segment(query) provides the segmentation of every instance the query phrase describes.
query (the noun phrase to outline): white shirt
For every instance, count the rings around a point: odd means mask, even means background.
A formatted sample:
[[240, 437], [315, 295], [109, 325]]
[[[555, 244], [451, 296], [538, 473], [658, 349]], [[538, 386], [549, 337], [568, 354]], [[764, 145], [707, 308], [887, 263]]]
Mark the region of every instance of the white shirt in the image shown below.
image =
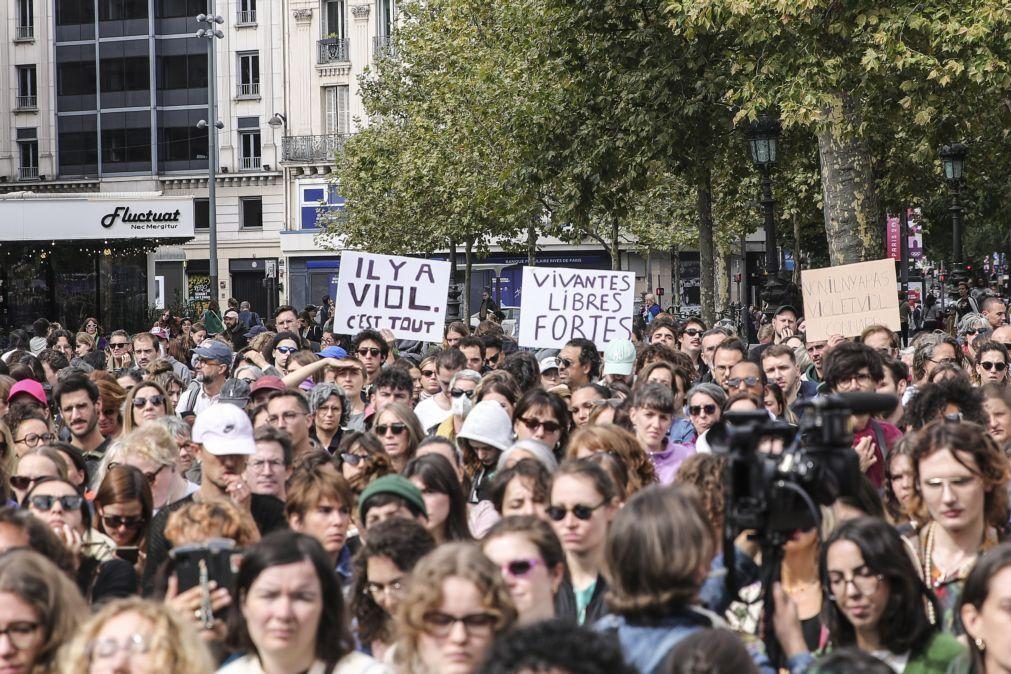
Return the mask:
[[421, 423], [422, 429], [426, 432], [440, 424], [451, 415], [452, 409], [444, 409], [438, 404], [437, 397], [433, 397], [420, 401], [414, 409], [416, 415]]

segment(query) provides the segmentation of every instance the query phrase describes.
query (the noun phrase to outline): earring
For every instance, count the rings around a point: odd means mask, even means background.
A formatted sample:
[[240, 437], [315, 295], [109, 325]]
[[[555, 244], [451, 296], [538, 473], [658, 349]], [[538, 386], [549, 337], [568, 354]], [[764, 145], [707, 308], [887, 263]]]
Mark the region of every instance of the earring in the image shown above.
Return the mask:
[[985, 643], [982, 638], [975, 638], [974, 642], [976, 646], [981, 652], [985, 651], [985, 647], [986, 647]]

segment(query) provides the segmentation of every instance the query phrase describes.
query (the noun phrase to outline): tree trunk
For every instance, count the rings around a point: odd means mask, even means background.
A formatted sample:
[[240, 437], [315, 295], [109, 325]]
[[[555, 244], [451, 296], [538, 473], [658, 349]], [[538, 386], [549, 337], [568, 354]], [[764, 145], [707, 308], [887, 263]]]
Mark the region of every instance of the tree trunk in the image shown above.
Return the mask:
[[828, 111], [829, 119], [841, 119], [843, 124], [829, 123], [819, 132], [818, 136], [824, 204], [824, 218], [831, 262], [833, 266], [877, 259], [882, 256], [882, 219], [871, 164], [871, 156], [864, 140], [839, 128], [844, 125], [852, 129], [859, 125], [861, 115], [851, 97], [844, 94], [838, 107]]
[[527, 232], [527, 240], [528, 266], [536, 266], [537, 226], [540, 218], [540, 214], [535, 214], [531, 219]]
[[697, 188], [697, 205], [700, 229], [699, 238], [700, 266], [700, 302], [702, 319], [708, 325], [712, 325], [715, 319], [714, 264], [715, 251], [713, 230], [711, 172], [708, 167], [702, 167]]
[[471, 308], [472, 259], [473, 237], [467, 237], [465, 244], [465, 272], [463, 298], [464, 308], [464, 320], [468, 325], [470, 324]]
[[453, 239], [449, 239], [449, 260], [451, 267], [451, 272], [450, 283], [454, 285], [457, 281], [457, 252], [456, 241]]
[[619, 224], [616, 218], [612, 223], [611, 232], [609, 244], [610, 244], [609, 254], [611, 259], [611, 269], [617, 271], [621, 271], [621, 262], [619, 240]]

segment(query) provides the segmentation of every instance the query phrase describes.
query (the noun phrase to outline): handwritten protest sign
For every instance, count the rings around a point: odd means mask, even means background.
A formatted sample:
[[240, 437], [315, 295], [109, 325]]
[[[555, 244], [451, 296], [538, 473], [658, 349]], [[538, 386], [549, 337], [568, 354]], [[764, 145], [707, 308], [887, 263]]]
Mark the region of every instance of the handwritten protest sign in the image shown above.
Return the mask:
[[803, 270], [802, 283], [807, 338], [811, 341], [823, 340], [835, 334], [847, 337], [858, 336], [864, 328], [870, 325], [883, 325], [898, 332], [900, 328], [894, 260], [889, 259], [819, 269]]
[[573, 338], [585, 338], [594, 342], [601, 351], [607, 343], [616, 339], [628, 339], [631, 333], [635, 274], [631, 272], [557, 268], [524, 267], [520, 319], [519, 344], [525, 347], [560, 347]]
[[354, 334], [364, 329], [391, 330], [396, 338], [439, 342], [443, 337], [450, 271], [450, 262], [348, 251], [342, 254], [335, 298], [334, 332]]

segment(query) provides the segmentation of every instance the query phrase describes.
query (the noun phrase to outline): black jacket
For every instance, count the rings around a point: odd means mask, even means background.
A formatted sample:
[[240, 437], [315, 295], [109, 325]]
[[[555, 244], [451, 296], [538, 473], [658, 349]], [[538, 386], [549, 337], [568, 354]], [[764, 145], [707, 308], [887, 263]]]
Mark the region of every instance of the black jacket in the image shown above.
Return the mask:
[[[579, 621], [575, 595], [570, 579], [566, 577], [555, 596], [555, 610], [556, 618], [575, 624]], [[584, 625], [591, 626], [608, 612], [604, 601], [607, 585], [603, 576], [598, 575], [597, 582], [586, 610]]]

